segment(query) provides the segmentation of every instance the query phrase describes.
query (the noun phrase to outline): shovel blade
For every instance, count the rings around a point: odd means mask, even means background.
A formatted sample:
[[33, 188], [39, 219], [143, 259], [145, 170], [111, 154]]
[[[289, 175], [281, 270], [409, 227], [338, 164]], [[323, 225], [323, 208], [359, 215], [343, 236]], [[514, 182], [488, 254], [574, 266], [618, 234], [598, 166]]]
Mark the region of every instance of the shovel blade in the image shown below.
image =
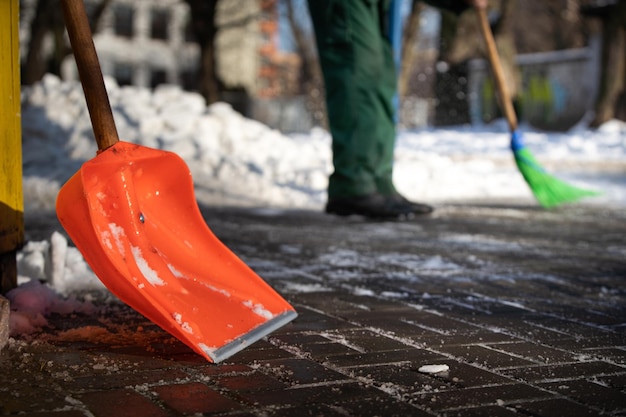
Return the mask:
[[211, 362], [220, 362], [294, 319], [297, 315], [294, 308], [232, 252], [213, 234], [203, 219], [196, 202], [190, 171], [182, 159], [175, 154], [120, 141], [83, 165], [80, 170], [61, 188], [57, 200], [57, 217], [94, 272], [108, 289], [124, 302], [183, 342]]

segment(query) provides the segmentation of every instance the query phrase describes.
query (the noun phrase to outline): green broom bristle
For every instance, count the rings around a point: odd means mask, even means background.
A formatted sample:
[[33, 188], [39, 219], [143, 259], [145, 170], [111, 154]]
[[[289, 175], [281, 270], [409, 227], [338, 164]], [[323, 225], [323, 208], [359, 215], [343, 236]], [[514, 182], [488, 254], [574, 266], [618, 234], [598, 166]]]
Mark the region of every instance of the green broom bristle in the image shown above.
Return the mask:
[[601, 193], [594, 191], [579, 188], [568, 184], [556, 178], [549, 174], [542, 168], [528, 149], [521, 147], [514, 150], [515, 161], [520, 171], [525, 179], [538, 202], [545, 208], [551, 208], [563, 203], [572, 202], [579, 200], [585, 197], [596, 196], [600, 195]]

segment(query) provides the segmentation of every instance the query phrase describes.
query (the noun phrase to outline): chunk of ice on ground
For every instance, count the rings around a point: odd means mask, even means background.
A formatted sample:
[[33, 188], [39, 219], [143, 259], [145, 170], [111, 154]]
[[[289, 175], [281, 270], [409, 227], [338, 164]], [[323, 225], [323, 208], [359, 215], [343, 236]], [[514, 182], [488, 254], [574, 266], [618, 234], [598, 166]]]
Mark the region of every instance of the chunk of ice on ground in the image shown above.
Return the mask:
[[445, 364], [441, 364], [437, 365], [427, 365], [421, 366], [418, 370], [418, 372], [429, 374], [435, 374], [439, 373], [446, 372], [449, 370], [449, 366]]

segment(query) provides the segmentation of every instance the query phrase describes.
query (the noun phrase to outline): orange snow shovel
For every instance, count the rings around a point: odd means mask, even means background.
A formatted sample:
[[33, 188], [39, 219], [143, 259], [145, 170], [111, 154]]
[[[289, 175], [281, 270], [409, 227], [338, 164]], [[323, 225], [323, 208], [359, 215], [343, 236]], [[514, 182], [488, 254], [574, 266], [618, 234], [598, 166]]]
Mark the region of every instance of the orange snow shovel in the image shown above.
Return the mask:
[[97, 156], [86, 163], [60, 190], [56, 207], [59, 220], [94, 272], [113, 294], [212, 362], [220, 362], [294, 319], [297, 315], [294, 308], [223, 244], [208, 228], [197, 206], [190, 171], [182, 159], [173, 153], [119, 141], [83, 2], [78, 0], [62, 0], [64, 15], [99, 150]]

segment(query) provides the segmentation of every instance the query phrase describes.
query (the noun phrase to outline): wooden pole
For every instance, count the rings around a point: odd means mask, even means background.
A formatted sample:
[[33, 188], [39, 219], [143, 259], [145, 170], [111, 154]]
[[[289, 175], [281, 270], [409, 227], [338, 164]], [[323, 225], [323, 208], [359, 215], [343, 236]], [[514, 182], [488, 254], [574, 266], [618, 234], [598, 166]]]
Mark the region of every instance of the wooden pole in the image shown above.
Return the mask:
[[83, 1], [69, 0], [62, 0], [61, 4], [64, 12], [65, 23], [72, 47], [91, 120], [95, 137], [99, 150], [104, 150], [116, 144], [119, 140], [115, 123], [104, 82], [87, 15]]
[[487, 55], [493, 72], [495, 77], [497, 90], [500, 95], [500, 100], [505, 117], [509, 125], [511, 131], [515, 131], [518, 126], [518, 121], [506, 81], [503, 68], [492, 32], [485, 9], [477, 9], [480, 28], [487, 46]]
[[19, 0], [0, 0], [0, 7], [0, 293], [4, 294], [9, 290], [17, 286], [16, 254], [23, 244], [24, 237], [22, 174], [21, 117], [20, 94], [19, 36], [18, 32], [19, 14]]

